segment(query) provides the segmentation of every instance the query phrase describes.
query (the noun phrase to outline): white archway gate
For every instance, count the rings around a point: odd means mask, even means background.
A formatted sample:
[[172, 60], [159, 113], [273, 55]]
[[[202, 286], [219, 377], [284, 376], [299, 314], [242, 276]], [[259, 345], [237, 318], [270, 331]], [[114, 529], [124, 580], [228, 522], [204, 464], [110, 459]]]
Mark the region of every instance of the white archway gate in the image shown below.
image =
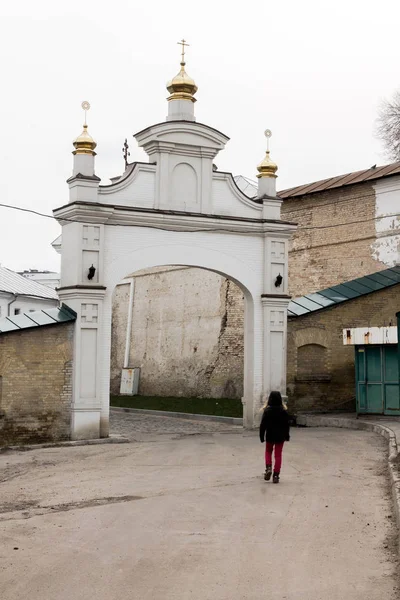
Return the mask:
[[72, 439], [106, 437], [109, 432], [109, 399], [112, 293], [117, 283], [135, 271], [157, 266], [178, 265], [198, 267], [218, 272], [238, 284], [245, 294], [244, 427], [250, 428], [257, 425], [262, 398], [274, 388], [286, 394], [286, 338], [288, 294], [288, 241], [295, 225], [279, 220], [281, 200], [275, 194], [275, 173], [277, 168], [267, 155], [259, 167], [258, 199], [250, 199], [237, 187], [231, 174], [216, 171], [212, 161], [228, 140], [226, 136], [212, 128], [193, 121], [193, 99], [169, 97], [169, 114], [166, 120], [134, 135], [149, 157], [149, 163], [131, 163], [121, 177], [112, 179], [112, 185], [100, 186], [94, 171], [95, 144], [86, 127], [75, 143], [73, 176], [68, 180], [71, 201], [53, 212], [62, 226], [60, 300], [76, 311], [77, 317], [74, 344], [72, 423]]

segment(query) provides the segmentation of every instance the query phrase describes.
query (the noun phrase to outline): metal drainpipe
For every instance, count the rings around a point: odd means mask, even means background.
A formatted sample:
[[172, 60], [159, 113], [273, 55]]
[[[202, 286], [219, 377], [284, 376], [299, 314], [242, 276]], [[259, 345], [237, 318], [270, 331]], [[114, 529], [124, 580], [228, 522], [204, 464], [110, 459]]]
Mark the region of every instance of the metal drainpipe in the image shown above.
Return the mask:
[[128, 318], [126, 336], [125, 350], [124, 361], [124, 368], [129, 368], [130, 344], [131, 340], [132, 320], [133, 305], [134, 297], [135, 279], [131, 277], [130, 282], [130, 290], [128, 310]]
[[14, 299], [10, 302], [8, 303], [7, 308], [7, 316], [10, 316], [10, 307], [17, 299], [18, 295], [14, 294], [13, 293]]
[[398, 312], [396, 313], [397, 323], [397, 338], [398, 336], [397, 350], [399, 371], [399, 394], [400, 392], [400, 312]]

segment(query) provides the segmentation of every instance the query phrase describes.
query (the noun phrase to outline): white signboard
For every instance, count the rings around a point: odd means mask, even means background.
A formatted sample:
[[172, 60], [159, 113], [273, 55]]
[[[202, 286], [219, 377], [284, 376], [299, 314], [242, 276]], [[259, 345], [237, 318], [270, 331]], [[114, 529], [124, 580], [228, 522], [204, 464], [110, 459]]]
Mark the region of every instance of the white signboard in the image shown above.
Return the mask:
[[393, 326], [388, 327], [352, 328], [343, 329], [343, 345], [359, 345], [382, 344], [398, 344], [398, 338], [397, 327]]

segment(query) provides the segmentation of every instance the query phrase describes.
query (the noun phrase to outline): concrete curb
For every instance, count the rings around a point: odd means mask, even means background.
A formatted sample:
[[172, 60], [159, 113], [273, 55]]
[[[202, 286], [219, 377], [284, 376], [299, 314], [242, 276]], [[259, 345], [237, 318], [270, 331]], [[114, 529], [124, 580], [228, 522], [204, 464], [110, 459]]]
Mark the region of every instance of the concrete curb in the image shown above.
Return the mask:
[[176, 412], [145, 409], [139, 409], [123, 407], [113, 407], [109, 407], [112, 412], [123, 412], [144, 414], [156, 416], [160, 416], [185, 419], [190, 420], [223, 422], [227, 424], [238, 425], [243, 425], [243, 419], [241, 418], [228, 417], [213, 415], [207, 415]]
[[111, 435], [110, 437], [106, 438], [82, 440], [74, 440], [59, 442], [50, 442], [37, 444], [17, 445], [4, 446], [0, 447], [0, 454], [9, 451], [26, 451], [49, 448], [68, 447], [108, 444], [117, 444], [130, 443], [130, 440], [121, 435]]
[[390, 478], [390, 484], [398, 533], [398, 551], [400, 555], [400, 477], [399, 472], [400, 468], [398, 443], [395, 433], [387, 426], [377, 423], [365, 421], [359, 419], [341, 418], [331, 416], [311, 415], [298, 415], [296, 421], [298, 426], [311, 427], [332, 427], [371, 431], [383, 436], [388, 441], [389, 449], [389, 455], [388, 462]]

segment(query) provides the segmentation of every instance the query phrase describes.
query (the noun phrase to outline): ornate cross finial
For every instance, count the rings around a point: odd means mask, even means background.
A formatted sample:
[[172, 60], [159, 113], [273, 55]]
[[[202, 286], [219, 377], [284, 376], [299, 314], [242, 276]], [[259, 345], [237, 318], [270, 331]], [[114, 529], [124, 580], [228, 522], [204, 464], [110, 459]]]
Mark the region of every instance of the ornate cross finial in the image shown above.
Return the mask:
[[267, 139], [267, 152], [269, 152], [269, 141], [272, 135], [272, 131], [268, 129], [266, 129], [264, 133], [264, 134]]
[[82, 109], [84, 110], [85, 120], [84, 124], [86, 127], [87, 123], [87, 119], [86, 121], [87, 116], [87, 112], [90, 108], [90, 103], [87, 101], [83, 101], [81, 105]]
[[130, 152], [128, 151], [129, 147], [128, 143], [126, 138], [122, 149], [123, 156], [125, 161], [125, 168], [127, 168], [128, 164], [128, 157], [130, 157]]
[[181, 64], [185, 64], [184, 56], [185, 54], [185, 46], [189, 46], [189, 44], [185, 42], [187, 41], [183, 39], [181, 41], [176, 44], [183, 46], [182, 47]]

